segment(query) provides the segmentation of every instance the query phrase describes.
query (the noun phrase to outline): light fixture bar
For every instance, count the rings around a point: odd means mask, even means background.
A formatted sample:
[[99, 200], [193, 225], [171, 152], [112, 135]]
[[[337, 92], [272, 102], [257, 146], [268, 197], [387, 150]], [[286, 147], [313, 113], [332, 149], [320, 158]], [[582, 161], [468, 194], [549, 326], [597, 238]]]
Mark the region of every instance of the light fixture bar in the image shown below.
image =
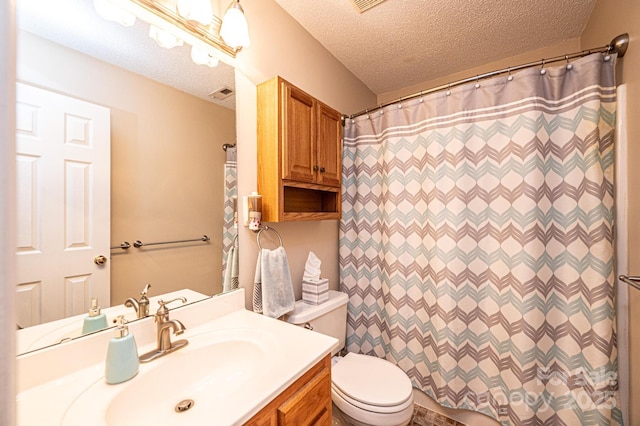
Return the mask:
[[173, 25], [186, 33], [234, 58], [239, 49], [234, 49], [225, 44], [223, 40], [219, 38], [218, 33], [221, 25], [221, 21], [217, 16], [213, 15], [211, 25], [207, 26], [201, 24], [195, 21], [189, 21], [177, 14], [177, 12], [165, 6], [158, 1], [148, 0], [128, 0], [127, 2], [119, 1], [117, 2], [126, 8], [125, 3], [132, 3], [145, 11], [154, 15]]

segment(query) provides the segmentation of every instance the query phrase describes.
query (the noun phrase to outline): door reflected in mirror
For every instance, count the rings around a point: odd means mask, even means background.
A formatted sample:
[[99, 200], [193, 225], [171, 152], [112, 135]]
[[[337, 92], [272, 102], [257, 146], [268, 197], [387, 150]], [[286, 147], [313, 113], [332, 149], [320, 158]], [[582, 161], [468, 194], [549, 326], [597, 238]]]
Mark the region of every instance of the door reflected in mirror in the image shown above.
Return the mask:
[[[238, 274], [236, 229], [234, 225], [234, 202], [237, 180], [235, 146], [224, 150], [223, 146], [235, 145], [235, 106], [232, 99], [218, 103], [173, 87], [140, 74], [139, 59], [159, 46], [132, 38], [126, 43], [139, 49], [139, 55], [118, 59], [131, 63], [134, 72], [96, 58], [100, 49], [117, 52], [119, 46], [97, 46], [94, 56], [67, 47], [26, 30], [18, 30], [17, 59], [17, 78], [19, 83], [104, 108], [109, 112], [110, 189], [85, 187], [80, 184], [93, 177], [90, 167], [74, 172], [79, 184], [52, 191], [41, 185], [24, 185], [28, 180], [18, 177], [21, 191], [29, 194], [20, 201], [21, 217], [29, 210], [28, 223], [38, 252], [45, 255], [48, 249], [42, 238], [44, 226], [58, 227], [66, 239], [71, 231], [82, 234], [87, 246], [94, 246], [94, 235], [83, 226], [72, 230], [67, 224], [78, 224], [78, 216], [62, 215], [62, 219], [50, 220], [42, 201], [75, 196], [76, 205], [86, 209], [81, 213], [101, 213], [87, 207], [93, 198], [108, 191], [110, 204], [109, 213], [97, 229], [109, 229], [106, 253], [91, 254], [78, 245], [70, 248], [94, 270], [110, 270], [106, 292], [99, 292], [92, 273], [74, 269], [75, 261], [71, 261], [69, 271], [59, 273], [57, 291], [36, 273], [21, 281], [17, 288], [17, 325], [20, 335], [37, 326], [48, 330], [48, 338], [29, 338], [28, 346], [20, 345], [19, 353], [70, 338], [83, 326], [62, 318], [84, 319], [89, 313], [91, 298], [96, 297], [111, 326], [114, 314], [121, 313], [136, 320], [136, 309], [122, 305], [129, 298], [139, 299], [144, 286], [149, 284], [150, 314], [154, 313], [154, 300], [185, 292], [189, 303], [237, 286]], [[233, 87], [233, 68], [221, 63], [216, 71], [207, 67], [206, 77], [192, 78], [195, 92], [213, 92], [221, 86]], [[39, 173], [40, 154], [28, 153], [32, 161], [29, 171]], [[155, 58], [155, 63], [145, 65], [155, 71], [172, 68]], [[92, 136], [93, 123], [89, 121], [74, 126]], [[191, 240], [195, 241], [134, 247], [134, 241], [153, 243]], [[54, 267], [45, 261], [35, 262], [29, 267], [48, 271]], [[76, 8], [91, 8], [91, 2], [64, 1]], [[170, 62], [183, 53], [160, 51]], [[63, 37], [71, 47], [81, 36], [75, 34]], [[42, 109], [34, 108], [32, 124], [37, 125]], [[18, 24], [25, 20], [20, 1], [17, 5]], [[107, 261], [98, 266], [93, 259], [103, 254]], [[101, 43], [119, 38], [100, 34]], [[65, 119], [83, 117], [84, 113], [67, 114]], [[118, 247], [125, 241], [131, 245], [127, 250]], [[130, 28], [117, 28], [117, 24], [109, 23], [125, 34]], [[185, 65], [191, 61], [187, 49]], [[209, 241], [197, 240], [205, 234]]]

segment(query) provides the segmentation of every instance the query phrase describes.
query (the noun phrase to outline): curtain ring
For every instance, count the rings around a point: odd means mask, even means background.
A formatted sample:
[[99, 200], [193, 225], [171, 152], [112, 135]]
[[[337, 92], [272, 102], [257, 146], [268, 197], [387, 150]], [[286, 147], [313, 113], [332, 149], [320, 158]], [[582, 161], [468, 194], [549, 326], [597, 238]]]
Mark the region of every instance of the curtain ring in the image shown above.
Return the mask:
[[509, 66], [508, 71], [508, 75], [507, 79], [508, 81], [512, 81], [513, 79], [513, 75], [511, 75], [511, 70]]
[[546, 60], [542, 59], [542, 65], [540, 70], [540, 74], [543, 75], [545, 75], [547, 71], [546, 70], [544, 67], [545, 65], [545, 61]]
[[448, 82], [447, 87], [446, 95], [449, 96], [451, 95], [450, 86], [450, 82], [449, 84]]
[[423, 103], [424, 99], [423, 101], [423, 91], [420, 91], [420, 97], [419, 102], [422, 103]]
[[565, 55], [566, 62], [567, 62], [566, 66], [566, 70], [570, 70], [574, 67], [573, 66], [569, 61], [568, 55]]
[[612, 50], [612, 46], [610, 44], [607, 48], [607, 51], [604, 53], [606, 53], [603, 59], [606, 62], [610, 61], [611, 57], [610, 52]]
[[474, 86], [476, 89], [480, 88], [479, 77], [480, 76], [476, 76], [476, 82]]

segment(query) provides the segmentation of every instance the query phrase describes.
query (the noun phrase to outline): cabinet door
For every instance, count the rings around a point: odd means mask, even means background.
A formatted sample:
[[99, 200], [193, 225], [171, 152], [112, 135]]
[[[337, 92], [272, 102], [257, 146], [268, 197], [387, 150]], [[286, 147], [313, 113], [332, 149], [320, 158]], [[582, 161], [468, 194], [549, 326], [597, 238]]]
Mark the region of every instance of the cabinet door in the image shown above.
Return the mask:
[[315, 183], [316, 151], [316, 133], [314, 109], [314, 102], [313, 98], [295, 87], [283, 83], [283, 111], [282, 115], [283, 137], [282, 155], [283, 153], [282, 172], [283, 179], [301, 182]]
[[317, 121], [318, 125], [317, 130], [317, 156], [319, 168], [317, 178], [317, 183], [323, 185], [335, 187], [340, 187], [341, 183], [341, 139], [342, 133], [341, 114], [323, 104], [317, 103]]
[[325, 368], [298, 392], [278, 408], [278, 426], [294, 426], [323, 425], [330, 426], [332, 421], [331, 410], [331, 385], [330, 370]]

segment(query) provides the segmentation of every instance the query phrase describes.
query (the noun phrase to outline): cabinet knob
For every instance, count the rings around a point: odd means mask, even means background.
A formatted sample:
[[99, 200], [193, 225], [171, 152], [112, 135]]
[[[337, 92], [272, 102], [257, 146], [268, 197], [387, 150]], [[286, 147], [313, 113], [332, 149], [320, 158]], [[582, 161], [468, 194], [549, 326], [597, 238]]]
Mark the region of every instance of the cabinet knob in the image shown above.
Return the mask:
[[314, 171], [318, 171], [319, 167], [316, 165], [314, 165], [313, 168]]
[[323, 173], [326, 171], [325, 167], [321, 167], [323, 168], [320, 168], [320, 172]]

